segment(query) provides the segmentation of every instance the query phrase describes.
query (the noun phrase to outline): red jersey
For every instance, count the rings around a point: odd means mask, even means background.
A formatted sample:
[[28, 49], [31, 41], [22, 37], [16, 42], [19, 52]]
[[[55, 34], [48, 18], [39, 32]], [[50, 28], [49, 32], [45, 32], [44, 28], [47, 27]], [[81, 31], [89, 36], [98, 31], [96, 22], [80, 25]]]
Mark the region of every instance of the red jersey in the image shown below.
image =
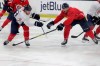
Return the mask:
[[28, 0], [23, 1], [19, 0], [13, 0], [12, 4], [11, 5], [12, 9], [13, 7], [13, 11], [14, 13], [17, 9], [17, 6], [24, 6], [29, 5], [29, 4]]
[[54, 21], [54, 25], [55, 24], [57, 23], [65, 17], [68, 19], [66, 20], [65, 20], [63, 24], [65, 25], [69, 25], [75, 20], [80, 20], [84, 18], [85, 17], [83, 12], [79, 10], [76, 8], [69, 7], [68, 11], [67, 12], [66, 14], [64, 11], [61, 11], [60, 15], [58, 15]]
[[10, 6], [13, 0], [7, 0], [4, 4], [4, 5], [9, 6]]

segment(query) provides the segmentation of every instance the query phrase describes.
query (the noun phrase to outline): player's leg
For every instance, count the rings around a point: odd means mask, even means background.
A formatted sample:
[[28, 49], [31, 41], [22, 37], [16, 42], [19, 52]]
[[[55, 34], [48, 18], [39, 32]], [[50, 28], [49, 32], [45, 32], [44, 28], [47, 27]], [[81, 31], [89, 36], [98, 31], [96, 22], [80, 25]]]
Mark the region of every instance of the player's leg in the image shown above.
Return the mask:
[[64, 41], [60, 44], [65, 45], [67, 44], [69, 35], [71, 28], [77, 24], [78, 24], [78, 21], [76, 20], [74, 20], [71, 25], [69, 25], [65, 26], [64, 31]]
[[1, 27], [2, 29], [1, 30], [10, 22], [11, 22], [14, 16], [14, 13], [9, 13], [8, 17], [7, 18], [4, 22]]
[[94, 32], [95, 37], [98, 39], [100, 39], [100, 37], [97, 35], [100, 34], [100, 25], [99, 25], [96, 30], [96, 32]]
[[[93, 30], [94, 28], [94, 26], [92, 22], [92, 16], [88, 14], [87, 15], [88, 25], [90, 26], [90, 30]], [[89, 34], [85, 33], [83, 38], [82, 39], [83, 43], [85, 41], [89, 41], [88, 36], [88, 35]]]
[[69, 26], [65, 26], [64, 31], [64, 41], [60, 44], [64, 45], [67, 44], [68, 39], [71, 28], [71, 25], [67, 25]]
[[29, 39], [29, 27], [24, 24], [25, 25], [22, 25], [24, 32], [24, 38], [26, 46], [30, 46]]
[[87, 35], [97, 44], [98, 44], [98, 42], [93, 33], [91, 29], [90, 31], [90, 28], [88, 24], [86, 23], [88, 23], [86, 19], [85, 18], [80, 21], [80, 25], [82, 28], [84, 32], [86, 32]]
[[14, 18], [11, 24], [11, 32], [8, 37], [8, 38], [4, 43], [4, 45], [6, 45], [10, 42], [11, 42], [14, 37], [15, 37], [18, 32], [18, 28], [19, 24], [16, 22], [16, 18], [15, 20]]

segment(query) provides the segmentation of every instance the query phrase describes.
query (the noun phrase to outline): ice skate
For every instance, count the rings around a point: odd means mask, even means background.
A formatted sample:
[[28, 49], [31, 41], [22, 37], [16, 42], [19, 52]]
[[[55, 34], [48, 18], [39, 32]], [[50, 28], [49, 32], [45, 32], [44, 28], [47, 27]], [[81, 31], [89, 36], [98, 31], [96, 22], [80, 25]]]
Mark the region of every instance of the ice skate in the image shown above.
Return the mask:
[[83, 37], [82, 40], [83, 43], [88, 42], [89, 42], [89, 38], [88, 40], [87, 37]]
[[98, 40], [95, 38], [93, 39], [92, 39], [95, 44], [98, 44]]
[[100, 39], [100, 37], [95, 33], [97, 32], [94, 32], [94, 36], [98, 39]]
[[65, 40], [60, 44], [62, 45], [66, 45], [67, 44], [67, 40]]
[[0, 31], [4, 28], [0, 27]]
[[6, 40], [6, 42], [5, 40], [3, 44], [6, 45], [11, 41]]
[[30, 45], [30, 44], [28, 40], [26, 42], [25, 40], [25, 44], [28, 48]]

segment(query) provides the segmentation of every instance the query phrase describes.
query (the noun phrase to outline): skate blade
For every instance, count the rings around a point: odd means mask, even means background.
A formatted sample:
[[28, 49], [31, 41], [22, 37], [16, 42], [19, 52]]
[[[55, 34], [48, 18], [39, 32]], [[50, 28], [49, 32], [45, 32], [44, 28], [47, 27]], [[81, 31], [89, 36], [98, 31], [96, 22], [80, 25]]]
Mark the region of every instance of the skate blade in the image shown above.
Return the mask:
[[31, 48], [28, 46], [26, 46], [26, 48]]
[[66, 43], [65, 45], [61, 45], [61, 47], [66, 47]]
[[82, 43], [89, 43], [89, 41], [82, 40]]

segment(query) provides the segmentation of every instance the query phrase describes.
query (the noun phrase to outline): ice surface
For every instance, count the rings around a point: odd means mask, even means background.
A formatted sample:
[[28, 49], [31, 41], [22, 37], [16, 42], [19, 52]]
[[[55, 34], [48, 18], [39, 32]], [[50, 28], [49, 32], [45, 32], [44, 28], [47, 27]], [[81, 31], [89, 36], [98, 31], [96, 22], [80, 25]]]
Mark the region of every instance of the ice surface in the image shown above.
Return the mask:
[[[63, 41], [63, 31], [60, 32], [56, 31], [49, 34], [45, 36], [42, 36], [38, 38], [31, 40], [30, 39], [30, 44], [31, 44], [30, 48], [26, 48], [26, 47], [23, 42], [21, 45], [19, 45], [14, 47], [13, 48], [12, 43], [17, 43], [24, 40], [23, 37], [23, 33], [22, 35], [23, 31], [21, 27], [20, 30], [20, 34], [15, 37], [13, 41], [6, 46], [3, 46], [3, 43], [7, 38], [10, 32], [10, 24], [6, 26], [0, 33], [0, 66], [100, 66], [100, 41], [98, 45], [96, 45], [92, 42], [91, 38], [89, 43], [82, 43], [82, 41], [81, 40], [83, 35], [79, 37], [76, 39], [70, 38], [69, 36], [69, 39], [68, 44], [64, 47], [62, 47], [60, 43]], [[35, 36], [43, 33], [41, 29], [42, 28], [40, 28], [33, 26], [34, 27], [30, 27], [30, 37], [34, 37]], [[83, 31], [82, 30], [78, 24], [77, 26], [73, 27], [73, 29], [71, 31], [71, 35], [76, 35]], [[2, 24], [6, 17], [3, 17], [0, 21], [0, 25]], [[48, 23], [43, 23], [45, 24], [43, 28], [44, 28], [45, 32], [49, 31], [46, 27], [45, 25]], [[51, 29], [51, 30], [55, 28], [55, 26], [54, 25]], [[31, 21], [33, 21], [32, 19]]]

